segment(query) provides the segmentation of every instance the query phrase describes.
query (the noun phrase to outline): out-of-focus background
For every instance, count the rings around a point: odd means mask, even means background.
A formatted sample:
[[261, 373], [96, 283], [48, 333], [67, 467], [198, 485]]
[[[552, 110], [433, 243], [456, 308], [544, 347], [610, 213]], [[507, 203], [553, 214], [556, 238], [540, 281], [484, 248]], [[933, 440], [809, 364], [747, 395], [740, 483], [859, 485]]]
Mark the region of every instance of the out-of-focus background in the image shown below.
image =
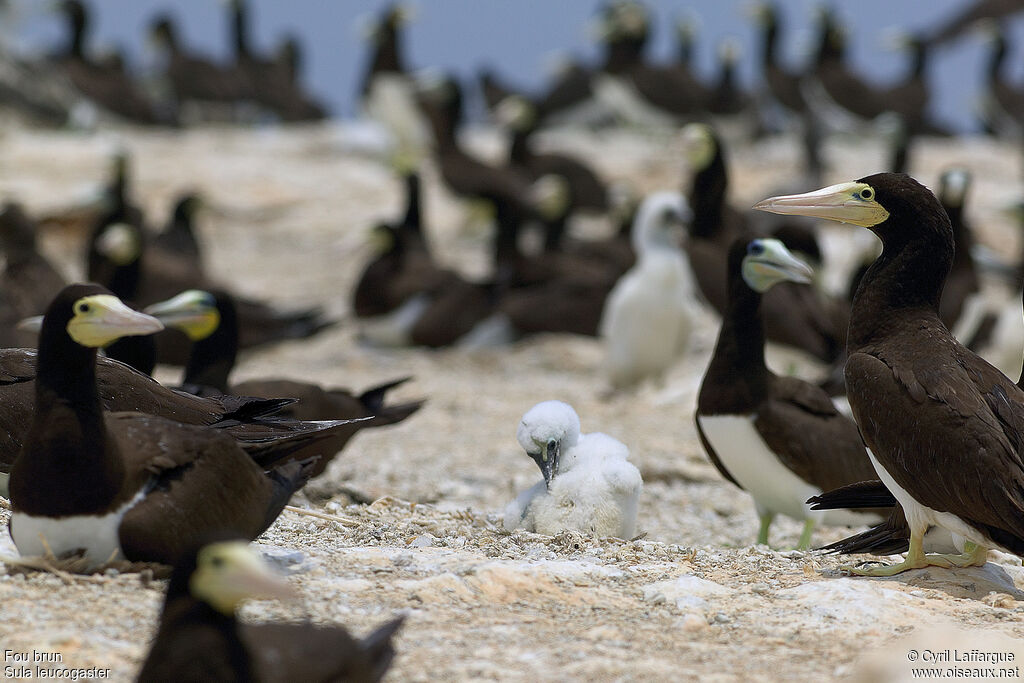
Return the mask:
[[[417, 18], [407, 29], [408, 54], [412, 64], [445, 68], [470, 79], [479, 65], [489, 65], [526, 88], [541, 87], [561, 60], [570, 54], [592, 59], [600, 51], [588, 26], [602, 3], [579, 0], [552, 3], [545, 0], [478, 2], [474, 0], [444, 0], [413, 5]], [[301, 35], [308, 54], [307, 83], [326, 101], [335, 117], [347, 117], [356, 113], [359, 76], [368, 56], [361, 38], [373, 18], [390, 3], [386, 0], [294, 0], [286, 3], [275, 0], [252, 0], [252, 38], [260, 49], [271, 50], [286, 32]], [[886, 46], [885, 33], [894, 29], [917, 31], [932, 30], [967, 4], [961, 0], [932, 0], [925, 2], [864, 1], [834, 4], [850, 34], [850, 62], [870, 80], [882, 83], [900, 76], [906, 68], [904, 56]], [[668, 0], [653, 0], [647, 3], [655, 20], [650, 53], [653, 58], [668, 58], [674, 49], [671, 20], [694, 17], [699, 31], [695, 57], [699, 72], [709, 78], [714, 72], [714, 47], [725, 38], [736, 38], [743, 47], [739, 73], [743, 85], [752, 86], [758, 81], [756, 29], [747, 16], [753, 3], [742, 0], [685, 3]], [[974, 130], [985, 48], [969, 36], [958, 38], [948, 49], [938, 50], [929, 68], [935, 115], [961, 131]], [[94, 5], [96, 47], [120, 46], [142, 67], [155, 59], [144, 35], [153, 15], [170, 6], [160, 0], [97, 0]], [[220, 0], [187, 0], [174, 4], [172, 12], [190, 46], [211, 56], [225, 58], [230, 54], [228, 16]], [[51, 47], [62, 38], [62, 27], [47, 10], [49, 2], [11, 0], [18, 9], [16, 20], [3, 22], [7, 39], [20, 50], [37, 51]], [[780, 48], [786, 61], [796, 67], [810, 59], [813, 51], [813, 26], [816, 4], [808, 0], [783, 0], [777, 4], [785, 20], [788, 36]], [[1014, 78], [1024, 76], [1024, 18], [1001, 21], [1016, 49], [1009, 59], [1008, 71]]]

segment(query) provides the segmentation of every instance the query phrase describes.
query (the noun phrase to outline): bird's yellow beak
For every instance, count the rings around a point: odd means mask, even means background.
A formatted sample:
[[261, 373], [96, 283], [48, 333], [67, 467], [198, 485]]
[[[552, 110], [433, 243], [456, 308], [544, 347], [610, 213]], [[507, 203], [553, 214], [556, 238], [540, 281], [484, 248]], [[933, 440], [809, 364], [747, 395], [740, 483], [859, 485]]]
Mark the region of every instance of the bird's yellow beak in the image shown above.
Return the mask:
[[778, 214], [807, 216], [831, 220], [866, 227], [872, 227], [886, 221], [890, 213], [876, 201], [874, 188], [864, 183], [848, 182], [801, 194], [777, 196], [763, 200], [754, 205], [754, 209]]

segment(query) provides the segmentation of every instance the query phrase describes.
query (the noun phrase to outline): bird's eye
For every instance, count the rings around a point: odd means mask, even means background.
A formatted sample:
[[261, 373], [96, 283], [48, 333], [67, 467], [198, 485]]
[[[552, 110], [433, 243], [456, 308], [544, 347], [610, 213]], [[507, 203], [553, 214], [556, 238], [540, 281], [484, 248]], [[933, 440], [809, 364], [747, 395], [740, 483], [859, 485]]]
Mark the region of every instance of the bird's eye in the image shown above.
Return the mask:
[[748, 246], [747, 251], [749, 255], [758, 256], [764, 253], [765, 249], [764, 245], [759, 241], [752, 241]]
[[80, 303], [77, 308], [78, 313], [85, 314], [90, 311], [90, 305], [87, 303]]
[[220, 556], [214, 556], [211, 560], [211, 565], [214, 567], [221, 567], [224, 563], [224, 558]]
[[869, 188], [865, 188], [859, 193], [859, 197], [864, 200], [871, 200], [873, 196], [873, 191]]
[[557, 444], [556, 440], [552, 439], [547, 442], [547, 449], [550, 450], [554, 449], [557, 445]]

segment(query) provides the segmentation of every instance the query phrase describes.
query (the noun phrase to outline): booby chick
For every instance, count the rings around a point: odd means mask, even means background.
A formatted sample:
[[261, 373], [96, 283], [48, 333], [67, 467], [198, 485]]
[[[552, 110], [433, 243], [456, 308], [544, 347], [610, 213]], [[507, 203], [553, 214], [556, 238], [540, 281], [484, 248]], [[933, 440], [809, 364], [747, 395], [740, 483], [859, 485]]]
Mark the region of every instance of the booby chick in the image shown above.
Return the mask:
[[628, 461], [629, 449], [616, 439], [602, 433], [581, 434], [578, 415], [570, 405], [560, 401], [543, 401], [525, 413], [517, 429], [517, 441], [541, 469], [544, 479], [521, 494], [505, 508], [504, 527], [510, 531], [519, 528], [548, 535], [570, 530], [606, 537], [629, 539], [635, 536], [638, 500], [642, 487], [640, 471]]
[[837, 411], [825, 390], [796, 378], [777, 376], [766, 367], [764, 359], [765, 334], [761, 306], [762, 294], [781, 281], [809, 283], [811, 268], [791, 255], [778, 239], [737, 240], [729, 251], [729, 301], [712, 359], [706, 372], [698, 396], [696, 419], [698, 433], [709, 458], [724, 477], [752, 495], [761, 522], [757, 542], [767, 545], [769, 528], [776, 513], [806, 522], [798, 547], [808, 549], [815, 523], [860, 524], [871, 520], [843, 512], [828, 515], [810, 510], [804, 501], [810, 496], [874, 476], [856, 425]]
[[391, 640], [403, 621], [400, 617], [385, 624], [363, 639], [355, 639], [343, 627], [298, 623], [241, 624], [236, 617], [237, 608], [247, 599], [293, 599], [296, 593], [284, 579], [274, 574], [256, 551], [235, 535], [226, 535], [191, 551], [176, 563], [169, 582], [157, 634], [137, 679], [146, 683], [190, 681], [260, 681], [264, 683], [324, 681], [354, 681], [369, 683], [381, 680], [395, 655]]
[[291, 496], [308, 478], [312, 461], [278, 463], [294, 451], [330, 435], [348, 421], [314, 423], [311, 432], [268, 431], [243, 444], [221, 430], [135, 413], [103, 413], [96, 375], [96, 350], [117, 338], [135, 334], [151, 334], [163, 328], [158, 319], [132, 310], [98, 284], [75, 284], [64, 288], [47, 310], [39, 340], [34, 413], [21, 450], [12, 467], [9, 482], [12, 513], [8, 529], [21, 555], [62, 554], [82, 550], [93, 567], [119, 556], [132, 561], [173, 562], [203, 534], [227, 524], [252, 539], [269, 527]]
[[[882, 173], [804, 194], [766, 198], [754, 207], [777, 213], [814, 216], [869, 228], [883, 242], [883, 251], [865, 275], [855, 295], [848, 338], [848, 359], [845, 372], [849, 401], [880, 479], [902, 506], [910, 530], [909, 549], [904, 561], [892, 566], [851, 569], [854, 573], [887, 577], [907, 570], [930, 566], [957, 567], [984, 565], [989, 547], [1024, 556], [1024, 392], [1015, 383], [957, 341], [939, 319], [939, 299], [953, 260], [954, 240], [950, 220], [935, 195], [908, 175]], [[964, 549], [961, 555], [925, 554], [922, 539], [930, 524], [947, 529]]]
[[660, 378], [686, 347], [698, 305], [695, 278], [680, 246], [686, 221], [691, 217], [684, 196], [673, 192], [657, 192], [647, 197], [641, 205], [633, 225], [632, 239], [638, 258], [636, 265], [620, 279], [606, 300], [599, 331], [605, 343], [607, 372], [612, 390], [625, 389], [649, 377]]

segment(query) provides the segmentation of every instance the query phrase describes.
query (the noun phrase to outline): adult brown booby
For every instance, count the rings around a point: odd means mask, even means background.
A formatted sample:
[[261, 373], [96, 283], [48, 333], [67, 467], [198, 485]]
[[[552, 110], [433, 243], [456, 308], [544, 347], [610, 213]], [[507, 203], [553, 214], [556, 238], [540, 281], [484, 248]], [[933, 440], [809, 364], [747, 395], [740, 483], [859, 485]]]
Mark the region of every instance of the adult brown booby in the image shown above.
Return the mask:
[[388, 622], [363, 639], [355, 639], [341, 626], [285, 623], [245, 624], [237, 622], [236, 610], [245, 599], [293, 598], [294, 592], [286, 581], [272, 573], [258, 553], [235, 535], [223, 534], [221, 538], [191, 550], [176, 563], [168, 586], [157, 634], [137, 679], [143, 683], [166, 683], [186, 681], [259, 681], [266, 683], [328, 681], [379, 682], [395, 655], [391, 640], [403, 621], [402, 617]]
[[724, 477], [752, 495], [761, 521], [757, 542], [767, 545], [770, 522], [778, 512], [806, 522], [798, 547], [808, 549], [814, 525], [820, 521], [854, 525], [867, 520], [844, 514], [830, 518], [809, 510], [804, 501], [811, 495], [871, 477], [874, 473], [855, 424], [838, 412], [826, 392], [797, 378], [776, 376], [764, 363], [764, 332], [761, 313], [761, 294], [781, 281], [810, 282], [811, 269], [791, 255], [778, 239], [766, 239], [737, 240], [729, 251], [729, 301], [712, 359], [704, 376], [697, 401], [696, 421], [698, 433], [709, 458]]
[[[766, 199], [754, 206], [760, 210], [830, 219], [871, 229], [882, 241], [884, 250], [865, 275], [855, 295], [849, 332], [846, 377], [849, 402], [868, 447], [879, 478], [903, 507], [910, 530], [909, 550], [903, 563], [853, 572], [883, 577], [926, 566], [958, 567], [984, 564], [989, 547], [1024, 556], [1024, 390], [957, 341], [940, 321], [938, 310], [942, 289], [953, 259], [953, 232], [947, 215], [934, 195], [908, 175], [882, 173], [808, 193]], [[947, 529], [963, 547], [962, 555], [926, 555], [923, 549], [923, 536], [930, 524]]]
[[0, 348], [13, 347], [28, 347], [36, 345], [34, 335], [15, 329], [18, 322], [27, 317], [41, 314], [52, 299], [65, 284], [64, 279], [36, 247], [36, 226], [17, 203], [6, 202], [0, 210], [0, 249], [5, 261], [0, 277]]
[[11, 470], [9, 486], [12, 509], [9, 532], [21, 555], [63, 554], [81, 550], [93, 566], [120, 557], [133, 561], [173, 562], [203, 534], [226, 525], [253, 539], [271, 525], [292, 494], [307, 481], [312, 461], [278, 463], [292, 452], [331, 434], [346, 422], [319, 423], [318, 428], [303, 433], [269, 432], [243, 444], [222, 431], [138, 413], [103, 413], [96, 375], [96, 349], [121, 336], [152, 333], [163, 327], [155, 318], [133, 311], [99, 285], [77, 284], [64, 288], [47, 310], [39, 340], [34, 411], [22, 448]]
[[[337, 430], [332, 437], [311, 446], [310, 455], [323, 455], [311, 468], [311, 476], [317, 476], [324, 471], [334, 455], [342, 450], [349, 440], [363, 428], [384, 426], [400, 422], [420, 409], [424, 401], [384, 406], [384, 399], [387, 391], [405, 382], [407, 378], [377, 386], [357, 395], [345, 389], [325, 389], [316, 384], [284, 379], [256, 379], [229, 386], [228, 380], [238, 351], [237, 319], [232, 298], [225, 293], [189, 290], [170, 300], [147, 307], [146, 312], [154, 316], [166, 326], [181, 329], [194, 342], [183, 383], [183, 390], [202, 395], [218, 395], [229, 394], [269, 398], [287, 396], [299, 400], [282, 408], [278, 415], [297, 420], [350, 420], [368, 418], [351, 424], [349, 430]], [[301, 460], [305, 454], [301, 449], [288, 457], [293, 460]]]
[[987, 132], [1002, 136], [1018, 136], [1024, 129], [1024, 88], [1018, 83], [1011, 82], [1006, 76], [1006, 59], [1009, 49], [1005, 32], [1000, 28], [992, 27], [987, 30], [991, 50], [986, 69], [986, 82], [987, 92], [982, 102], [983, 127]]
[[[113, 179], [107, 191], [109, 210], [96, 220], [89, 243], [87, 262], [87, 277], [107, 287], [119, 298], [142, 306], [165, 300], [189, 288], [214, 288], [194, 254], [197, 246], [187, 246], [186, 231], [195, 237], [191, 223], [200, 202], [188, 200], [177, 203], [169, 228], [154, 238], [145, 227], [142, 214], [129, 198], [126, 156], [120, 155], [115, 159]], [[323, 317], [319, 308], [283, 312], [261, 301], [238, 297], [241, 336], [240, 343], [243, 348], [289, 339], [311, 336], [333, 323]], [[189, 346], [181, 336], [162, 333], [157, 337], [159, 361], [183, 365], [187, 360]]]
[[361, 339], [378, 346], [395, 346], [416, 345], [437, 348], [455, 344], [493, 311], [494, 299], [489, 286], [468, 281], [452, 270], [439, 266], [431, 256], [421, 213], [421, 189], [418, 171], [405, 174], [406, 207], [403, 219], [398, 224], [380, 224], [374, 227], [372, 237], [378, 253], [366, 266], [352, 293], [352, 310], [362, 321]]
[[538, 109], [535, 104], [521, 96], [510, 95], [502, 100], [495, 113], [496, 118], [513, 132], [509, 153], [509, 163], [526, 171], [534, 181], [548, 174], [554, 174], [565, 179], [568, 186], [570, 211], [578, 210], [603, 212], [609, 209], [608, 189], [594, 171], [577, 159], [566, 154], [551, 152], [539, 152], [534, 149], [536, 145], [533, 135], [539, 127]]
[[[738, 237], [751, 238], [759, 235], [759, 227], [752, 224], [749, 216], [730, 205], [727, 199], [729, 179], [724, 145], [712, 128], [704, 124], [689, 124], [682, 133], [687, 147], [688, 163], [693, 170], [693, 178], [686, 194], [693, 213], [686, 250], [700, 289], [706, 300], [721, 314], [726, 310], [728, 277], [727, 258], [730, 246]], [[814, 289], [795, 283], [784, 282], [770, 289], [764, 296], [765, 328], [768, 339], [806, 352], [820, 361], [832, 363], [841, 355], [847, 317], [845, 302], [821, 296]]]
[[175, 108], [186, 114], [188, 118], [231, 120], [235, 118], [234, 105], [244, 99], [251, 89], [251, 85], [238, 70], [217, 63], [201, 55], [189, 52], [180, 40], [175, 22], [169, 14], [160, 14], [152, 20], [149, 29], [149, 40], [163, 52], [163, 76], [170, 90]]
[[57, 9], [63, 15], [68, 25], [69, 36], [68, 45], [50, 59], [68, 78], [77, 91], [83, 96], [105, 110], [134, 123], [149, 124], [174, 124], [175, 117], [159, 110], [129, 75], [120, 57], [110, 60], [98, 60], [88, 55], [86, 44], [88, 34], [90, 17], [85, 5], [81, 0], [61, 0], [55, 4]]

